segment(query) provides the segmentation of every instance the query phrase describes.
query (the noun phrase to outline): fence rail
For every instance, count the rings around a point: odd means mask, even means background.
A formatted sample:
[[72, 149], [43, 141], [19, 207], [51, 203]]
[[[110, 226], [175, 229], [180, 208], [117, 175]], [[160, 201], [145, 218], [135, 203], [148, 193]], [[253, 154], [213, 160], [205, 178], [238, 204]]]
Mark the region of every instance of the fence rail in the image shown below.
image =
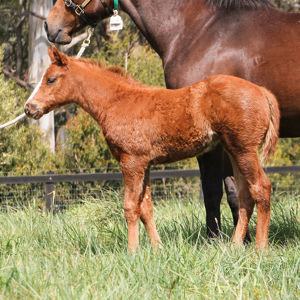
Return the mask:
[[[0, 177], [0, 184], [15, 184], [38, 183], [51, 183], [74, 182], [82, 182], [105, 181], [119, 181], [123, 179], [122, 173], [118, 172], [112, 173], [90, 173], [68, 174], [55, 174], [51, 172], [45, 175], [23, 176], [4, 176]], [[151, 171], [150, 175], [151, 179], [175, 178], [198, 177], [200, 173], [199, 174], [199, 169], [189, 169], [185, 170], [171, 170]], [[267, 174], [274, 174], [276, 173], [281, 174], [296, 173], [300, 173], [300, 165], [295, 165], [293, 166], [284, 166], [268, 167], [264, 169]]]
[[[122, 173], [118, 172], [114, 173], [90, 173], [68, 174], [54, 174], [53, 172], [49, 172], [49, 173], [45, 175], [27, 176], [4, 176], [0, 177], [0, 185], [25, 184], [45, 184], [46, 200], [46, 207], [48, 210], [52, 210], [52, 206], [54, 202], [55, 188], [55, 184], [62, 183], [90, 182], [111, 181], [121, 181], [123, 178]], [[187, 170], [167, 170], [153, 171], [149, 174], [152, 180], [163, 179], [176, 178], [199, 177], [199, 169], [189, 169]], [[300, 173], [300, 165], [293, 166], [284, 166], [268, 167], [264, 169], [267, 174], [276, 174]]]

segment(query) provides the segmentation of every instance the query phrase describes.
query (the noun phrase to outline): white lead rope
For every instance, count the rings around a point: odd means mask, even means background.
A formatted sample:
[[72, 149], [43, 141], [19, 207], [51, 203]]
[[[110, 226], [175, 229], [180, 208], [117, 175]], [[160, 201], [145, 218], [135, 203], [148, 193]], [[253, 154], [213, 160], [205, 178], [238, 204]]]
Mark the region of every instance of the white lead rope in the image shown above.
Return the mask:
[[[87, 28], [88, 32], [88, 37], [84, 40], [80, 49], [77, 55], [76, 54], [76, 58], [80, 58], [84, 52], [86, 48], [90, 45], [90, 39], [93, 33], [94, 29], [95, 28], [89, 27]], [[11, 121], [8, 122], [2, 125], [0, 125], [0, 129], [10, 126], [23, 119], [26, 118], [26, 114], [24, 113], [19, 116]], [[27, 101], [31, 99], [36, 93], [41, 85], [43, 76], [39, 82], [36, 87], [33, 91], [29, 97]]]
[[10, 126], [19, 121], [25, 118], [26, 116], [26, 115], [24, 112], [23, 114], [19, 116], [13, 120], [6, 123], [2, 125], [0, 125], [0, 129], [2, 129], [6, 127]]
[[90, 39], [94, 31], [94, 28], [93, 28], [89, 26], [90, 27], [87, 27], [88, 36], [83, 42], [81, 46], [81, 48], [76, 56], [77, 59], [81, 57], [85, 50], [90, 44]]

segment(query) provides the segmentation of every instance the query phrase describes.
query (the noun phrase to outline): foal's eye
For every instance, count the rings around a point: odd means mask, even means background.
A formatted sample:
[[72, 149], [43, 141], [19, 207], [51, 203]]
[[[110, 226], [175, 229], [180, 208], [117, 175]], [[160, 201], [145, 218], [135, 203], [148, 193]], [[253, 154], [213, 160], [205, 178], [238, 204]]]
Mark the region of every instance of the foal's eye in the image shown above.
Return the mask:
[[56, 80], [56, 78], [50, 78], [48, 79], [47, 80], [47, 84], [51, 84], [55, 82]]

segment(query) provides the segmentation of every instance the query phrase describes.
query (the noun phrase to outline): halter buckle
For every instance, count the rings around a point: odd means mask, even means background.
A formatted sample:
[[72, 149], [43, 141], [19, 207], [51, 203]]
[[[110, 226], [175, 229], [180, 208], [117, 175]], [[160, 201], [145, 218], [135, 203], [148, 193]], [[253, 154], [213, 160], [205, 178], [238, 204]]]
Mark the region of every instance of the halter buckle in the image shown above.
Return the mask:
[[75, 12], [78, 16], [82, 16], [80, 15], [84, 14], [84, 9], [79, 5], [78, 4], [75, 10]]
[[66, 6], [69, 7], [72, 5], [72, 1], [70, 0], [66, 0], [64, 1]]

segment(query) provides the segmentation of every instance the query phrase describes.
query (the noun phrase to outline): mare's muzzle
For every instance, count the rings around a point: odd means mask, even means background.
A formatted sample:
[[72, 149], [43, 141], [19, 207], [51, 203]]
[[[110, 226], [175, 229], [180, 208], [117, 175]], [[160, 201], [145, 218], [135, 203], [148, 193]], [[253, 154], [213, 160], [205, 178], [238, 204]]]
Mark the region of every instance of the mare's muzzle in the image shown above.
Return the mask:
[[50, 42], [64, 45], [65, 44], [69, 44], [72, 40], [71, 36], [68, 35], [62, 28], [54, 26], [55, 27], [51, 29], [53, 30], [50, 30], [49, 25], [47, 21], [45, 21], [44, 24], [44, 28], [47, 35], [47, 37]]

